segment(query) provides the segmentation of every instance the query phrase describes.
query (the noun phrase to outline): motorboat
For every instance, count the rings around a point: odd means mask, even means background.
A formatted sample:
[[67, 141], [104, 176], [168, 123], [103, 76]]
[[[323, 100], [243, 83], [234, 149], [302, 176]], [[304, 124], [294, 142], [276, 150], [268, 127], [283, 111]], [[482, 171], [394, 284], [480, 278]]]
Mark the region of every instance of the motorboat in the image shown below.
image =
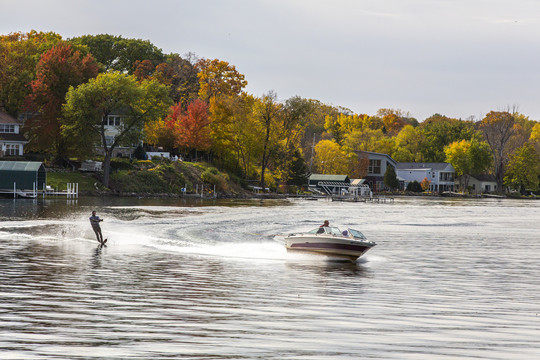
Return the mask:
[[355, 261], [372, 247], [376, 245], [376, 243], [368, 240], [360, 231], [349, 228], [341, 232], [338, 227], [323, 226], [307, 232], [290, 234], [285, 237], [286, 248], [290, 251], [304, 251], [322, 254], [334, 257], [347, 259]]

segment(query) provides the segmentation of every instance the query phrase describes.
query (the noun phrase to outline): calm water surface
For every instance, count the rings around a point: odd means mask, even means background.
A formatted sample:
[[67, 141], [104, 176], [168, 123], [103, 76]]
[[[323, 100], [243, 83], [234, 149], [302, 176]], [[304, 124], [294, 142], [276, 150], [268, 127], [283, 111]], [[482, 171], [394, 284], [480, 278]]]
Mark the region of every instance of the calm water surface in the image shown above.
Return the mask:
[[[191, 204], [179, 201], [125, 199], [80, 199], [75, 203], [62, 200], [0, 200], [0, 359], [453, 359], [539, 359], [540, 353], [540, 202], [504, 200], [396, 199], [395, 204], [358, 204], [321, 201], [253, 201]], [[379, 244], [355, 263], [332, 262], [321, 256], [286, 253], [281, 235], [318, 226], [326, 218], [331, 224], [356, 227]], [[88, 221], [92, 208], [106, 220], [101, 224], [109, 246], [99, 249]]]

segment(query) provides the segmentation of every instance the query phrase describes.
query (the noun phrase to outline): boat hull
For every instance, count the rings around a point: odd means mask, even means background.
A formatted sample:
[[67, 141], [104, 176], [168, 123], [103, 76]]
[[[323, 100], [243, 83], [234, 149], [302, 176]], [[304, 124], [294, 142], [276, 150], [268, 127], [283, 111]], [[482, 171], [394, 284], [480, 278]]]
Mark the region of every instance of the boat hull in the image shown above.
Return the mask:
[[368, 241], [357, 240], [349, 238], [344, 238], [337, 236], [323, 236], [289, 235], [285, 240], [287, 250], [292, 251], [301, 251], [321, 254], [355, 261], [372, 247], [375, 246], [375, 243]]

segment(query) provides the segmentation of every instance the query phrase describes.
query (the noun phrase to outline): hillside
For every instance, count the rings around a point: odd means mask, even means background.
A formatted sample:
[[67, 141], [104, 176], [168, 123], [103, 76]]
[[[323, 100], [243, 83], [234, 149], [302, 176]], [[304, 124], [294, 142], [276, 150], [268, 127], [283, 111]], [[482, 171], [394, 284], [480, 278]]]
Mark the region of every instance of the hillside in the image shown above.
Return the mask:
[[111, 163], [112, 171], [109, 190], [101, 184], [101, 173], [85, 173], [78, 171], [68, 171], [56, 169], [48, 169], [47, 176], [47, 183], [54, 188], [65, 189], [67, 183], [79, 183], [79, 194], [84, 195], [104, 195], [135, 196], [175, 196], [200, 194], [203, 188], [205, 196], [214, 196], [214, 189], [217, 197], [246, 197], [250, 192], [242, 187], [240, 179], [234, 179], [228, 174], [220, 171], [206, 163], [194, 163], [178, 161], [174, 162], [165, 159], [156, 161], [146, 160], [142, 161], [122, 159], [116, 159]]

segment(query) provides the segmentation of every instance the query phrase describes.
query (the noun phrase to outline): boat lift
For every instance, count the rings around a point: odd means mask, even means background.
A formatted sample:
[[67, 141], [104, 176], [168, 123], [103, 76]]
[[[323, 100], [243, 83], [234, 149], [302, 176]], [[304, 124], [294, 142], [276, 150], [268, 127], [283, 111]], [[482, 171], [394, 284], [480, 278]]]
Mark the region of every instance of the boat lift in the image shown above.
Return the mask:
[[32, 189], [18, 189], [15, 181], [13, 184], [13, 190], [0, 190], [0, 194], [4, 194], [8, 195], [13, 194], [13, 199], [20, 198], [27, 198], [34, 199], [41, 195], [45, 198], [47, 196], [65, 196], [69, 199], [74, 199], [78, 198], [79, 183], [67, 183], [67, 188], [64, 192], [64, 190], [53, 189], [49, 186], [44, 185], [42, 190], [38, 190], [35, 181]]
[[325, 195], [330, 197], [334, 200], [349, 201], [365, 201], [368, 199], [372, 199], [373, 195], [369, 186], [362, 181], [354, 183], [348, 184], [342, 182], [328, 181], [321, 181], [316, 184], [325, 194]]

